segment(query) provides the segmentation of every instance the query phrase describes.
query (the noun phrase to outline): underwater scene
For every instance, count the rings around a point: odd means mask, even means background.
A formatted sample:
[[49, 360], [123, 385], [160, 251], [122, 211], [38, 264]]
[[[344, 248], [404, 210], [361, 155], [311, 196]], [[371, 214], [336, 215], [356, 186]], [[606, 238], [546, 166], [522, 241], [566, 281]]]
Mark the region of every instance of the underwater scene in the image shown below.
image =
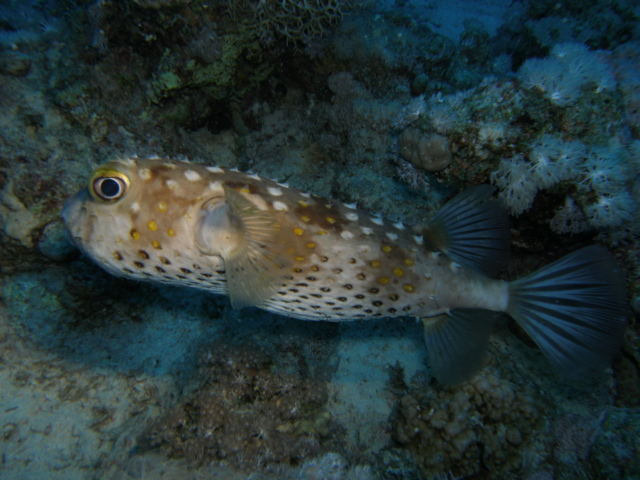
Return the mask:
[[267, 480], [640, 479], [640, 15], [640, 2], [631, 0], [0, 0], [0, 480], [250, 479]]

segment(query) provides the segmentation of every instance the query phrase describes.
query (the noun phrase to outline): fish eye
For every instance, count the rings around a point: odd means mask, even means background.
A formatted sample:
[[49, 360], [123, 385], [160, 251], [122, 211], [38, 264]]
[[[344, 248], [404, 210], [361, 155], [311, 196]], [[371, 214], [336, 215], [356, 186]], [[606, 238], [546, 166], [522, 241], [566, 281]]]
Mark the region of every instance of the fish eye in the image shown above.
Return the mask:
[[91, 180], [91, 192], [96, 199], [109, 202], [113, 202], [123, 197], [127, 190], [129, 185], [128, 178], [118, 172], [111, 171], [107, 172], [100, 172]]

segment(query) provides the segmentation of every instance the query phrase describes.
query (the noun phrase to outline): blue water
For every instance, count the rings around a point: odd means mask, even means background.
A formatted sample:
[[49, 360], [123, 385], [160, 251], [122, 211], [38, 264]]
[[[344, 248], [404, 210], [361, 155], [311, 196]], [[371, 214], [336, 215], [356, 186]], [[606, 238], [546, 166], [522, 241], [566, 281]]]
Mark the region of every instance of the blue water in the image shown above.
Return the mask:
[[[32, 1], [0, 0], [0, 479], [394, 479], [515, 478], [530, 479], [640, 479], [640, 351], [638, 337], [640, 154], [640, 6], [635, 1], [333, 1], [67, 0]], [[607, 247], [623, 267], [630, 306], [629, 324], [621, 350], [604, 373], [576, 385], [559, 376], [523, 331], [507, 316], [497, 319], [483, 367], [472, 378], [451, 387], [437, 384], [430, 369], [421, 324], [412, 318], [335, 323], [299, 321], [252, 308], [233, 311], [227, 299], [192, 290], [114, 278], [81, 255], [70, 242], [59, 215], [64, 200], [85, 186], [93, 168], [106, 160], [135, 154], [186, 158], [199, 163], [250, 170], [321, 196], [351, 203], [409, 225], [424, 225], [444, 201], [467, 186], [490, 182], [511, 216], [512, 259], [500, 278], [513, 279], [582, 246], [597, 243]]]

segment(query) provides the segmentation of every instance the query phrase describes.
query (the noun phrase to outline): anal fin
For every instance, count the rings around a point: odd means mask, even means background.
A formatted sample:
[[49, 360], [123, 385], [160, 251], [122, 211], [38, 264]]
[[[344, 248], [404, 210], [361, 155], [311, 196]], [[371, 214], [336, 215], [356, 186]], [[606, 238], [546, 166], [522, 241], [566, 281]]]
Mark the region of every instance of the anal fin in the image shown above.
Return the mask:
[[457, 309], [448, 313], [432, 317], [422, 318], [424, 329], [424, 336], [429, 364], [433, 375], [439, 383], [447, 385], [462, 382], [471, 376], [482, 367], [488, 344], [489, 335], [492, 327], [491, 312], [481, 310]]

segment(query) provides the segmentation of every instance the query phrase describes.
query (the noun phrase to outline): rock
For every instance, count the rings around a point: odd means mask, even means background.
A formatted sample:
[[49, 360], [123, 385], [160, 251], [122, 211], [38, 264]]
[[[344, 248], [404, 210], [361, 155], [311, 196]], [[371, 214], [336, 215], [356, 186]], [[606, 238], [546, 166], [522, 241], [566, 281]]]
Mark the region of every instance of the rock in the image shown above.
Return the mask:
[[449, 165], [452, 159], [448, 139], [441, 135], [435, 133], [427, 134], [416, 128], [406, 128], [399, 137], [400, 153], [404, 159], [425, 170], [430, 171], [438, 171], [443, 169]]
[[6, 51], [1, 53], [0, 54], [0, 73], [20, 77], [25, 76], [30, 71], [31, 65], [31, 61], [29, 57], [19, 52], [11, 51]]
[[44, 229], [38, 243], [38, 248], [43, 255], [53, 260], [57, 261], [67, 259], [75, 252], [75, 248], [70, 239], [65, 227], [61, 221], [57, 220], [48, 224]]

